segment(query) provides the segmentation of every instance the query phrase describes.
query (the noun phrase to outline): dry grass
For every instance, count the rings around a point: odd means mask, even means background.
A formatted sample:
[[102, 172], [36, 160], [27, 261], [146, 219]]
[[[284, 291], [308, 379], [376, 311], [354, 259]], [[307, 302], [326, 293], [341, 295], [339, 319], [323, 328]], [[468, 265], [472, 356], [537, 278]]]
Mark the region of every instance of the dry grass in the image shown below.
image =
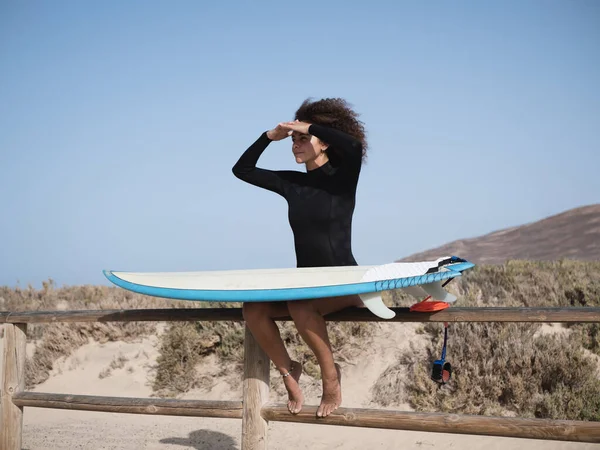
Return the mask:
[[[584, 354], [579, 341], [564, 335], [536, 335], [537, 324], [489, 324], [467, 323], [451, 325], [452, 340], [449, 344], [449, 359], [453, 364], [453, 379], [446, 387], [440, 388], [430, 380], [431, 363], [440, 357], [442, 341], [441, 327], [428, 326], [428, 331], [435, 333], [432, 345], [428, 347], [426, 357], [407, 353], [403, 354], [399, 362], [386, 370], [381, 376], [373, 391], [374, 399], [385, 406], [399, 404], [407, 400], [418, 411], [438, 411], [471, 414], [496, 415], [515, 415], [521, 417], [540, 417], [558, 419], [589, 420], [600, 420], [600, 381], [597, 376], [597, 360]], [[395, 393], [399, 386], [392, 383], [404, 384], [405, 397]]]
[[[236, 322], [179, 323], [175, 322], [170, 324], [166, 331], [160, 338], [160, 355], [157, 360], [156, 375], [153, 385], [154, 392], [160, 396], [174, 396], [205, 385], [203, 375], [197, 369], [205, 356], [215, 355], [223, 366], [222, 376], [233, 375], [241, 376], [243, 365], [243, 352], [244, 324]], [[363, 323], [328, 323], [330, 339], [339, 359], [346, 360], [354, 358], [362, 351], [361, 347], [369, 337], [375, 324]], [[316, 379], [320, 379], [320, 369], [313, 353], [300, 337], [293, 322], [277, 322], [282, 338], [292, 357], [302, 363], [306, 374]], [[218, 304], [219, 307], [240, 307], [240, 304]]]
[[[26, 384], [27, 390], [47, 379], [55, 361], [59, 358], [68, 356], [77, 348], [91, 341], [101, 342], [116, 341], [130, 342], [156, 332], [157, 322], [126, 322], [92, 323], [81, 323], [29, 324], [27, 333], [28, 343], [35, 343], [35, 351], [32, 358], [28, 358], [26, 366]], [[80, 286], [56, 288], [52, 280], [43, 282], [43, 288], [38, 290], [30, 286], [26, 289], [16, 288], [0, 287], [0, 309], [10, 311], [94, 310], [111, 309], [131, 309], [154, 308], [185, 307], [197, 306], [187, 302], [179, 302], [139, 295], [119, 288], [99, 286]]]
[[[118, 357], [114, 357], [109, 366], [100, 372], [99, 377], [101, 379], [108, 377], [112, 374], [112, 371], [118, 369], [123, 368], [128, 360], [124, 355], [120, 354]], [[129, 371], [130, 374], [133, 371]]]
[[[517, 415], [523, 417], [539, 417], [559, 419], [600, 420], [600, 381], [598, 377], [598, 358], [585, 352], [599, 353], [598, 324], [578, 324], [564, 327], [567, 332], [554, 335], [540, 334], [540, 324], [462, 323], [450, 325], [447, 360], [453, 363], [453, 377], [450, 384], [440, 389], [429, 379], [432, 362], [440, 357], [444, 328], [439, 324], [424, 324], [422, 331], [429, 334], [432, 340], [424, 355], [418, 352], [407, 352], [399, 356], [399, 361], [385, 371], [373, 388], [373, 400], [386, 406], [407, 402], [420, 411], [440, 411], [490, 415]], [[514, 261], [501, 266], [479, 266], [457, 281], [451, 289], [460, 295], [460, 306], [518, 306], [539, 307], [600, 306], [600, 262], [586, 262], [562, 261], [541, 263]], [[398, 304], [406, 304], [408, 298], [396, 292], [393, 300]]]
[[[202, 386], [203, 382], [202, 374], [197, 371], [197, 367], [206, 356], [215, 354], [224, 368], [222, 375], [225, 375], [225, 368], [231, 373], [241, 376], [243, 364], [243, 349], [244, 327], [242, 323], [236, 322], [175, 323], [170, 324], [166, 332], [160, 338], [160, 355], [157, 360], [156, 375], [153, 385], [154, 392], [160, 396], [174, 396]], [[375, 324], [347, 323], [330, 323], [328, 326], [331, 343], [336, 350], [336, 357], [345, 360], [355, 357], [361, 352], [360, 345], [364, 344]], [[292, 322], [278, 322], [282, 337], [293, 358], [298, 360], [303, 364], [305, 373], [314, 378], [320, 379], [320, 370], [313, 353], [300, 337]]]
[[[568, 260], [548, 261], [510, 261], [502, 265], [479, 265], [448, 285], [449, 290], [460, 296], [460, 306], [514, 307], [549, 307], [594, 306], [600, 305], [600, 261], [592, 262], [584, 262]], [[400, 291], [394, 291], [391, 296], [393, 303], [399, 305], [407, 305], [415, 302]]]
[[201, 363], [203, 357], [213, 353], [219, 354], [223, 363], [234, 361], [241, 366], [243, 359], [243, 325], [236, 322], [210, 322], [204, 323], [172, 322], [160, 339], [160, 354], [157, 360], [156, 375], [153, 384], [153, 389], [158, 396], [174, 396], [202, 385], [202, 378], [195, 368]]

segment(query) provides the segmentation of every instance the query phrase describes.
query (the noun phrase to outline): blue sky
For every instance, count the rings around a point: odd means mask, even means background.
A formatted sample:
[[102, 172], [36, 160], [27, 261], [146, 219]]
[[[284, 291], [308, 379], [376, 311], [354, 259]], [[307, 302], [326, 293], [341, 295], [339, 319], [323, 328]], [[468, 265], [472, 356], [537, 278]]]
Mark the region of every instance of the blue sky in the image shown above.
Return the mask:
[[[241, 182], [230, 171], [239, 156], [263, 131], [291, 118], [304, 98], [343, 97], [353, 104], [367, 127], [370, 153], [360, 179], [353, 231], [353, 251], [360, 264], [382, 264], [460, 238], [471, 237], [600, 201], [600, 61], [600, 2], [570, 1], [299, 2], [86, 2], [57, 0], [52, 2], [0, 2], [0, 100], [0, 285], [38, 286], [50, 277], [59, 285], [107, 284], [101, 269], [137, 271], [177, 271], [293, 267], [295, 259], [284, 199]], [[288, 141], [271, 144], [259, 162], [260, 167], [298, 170]]]

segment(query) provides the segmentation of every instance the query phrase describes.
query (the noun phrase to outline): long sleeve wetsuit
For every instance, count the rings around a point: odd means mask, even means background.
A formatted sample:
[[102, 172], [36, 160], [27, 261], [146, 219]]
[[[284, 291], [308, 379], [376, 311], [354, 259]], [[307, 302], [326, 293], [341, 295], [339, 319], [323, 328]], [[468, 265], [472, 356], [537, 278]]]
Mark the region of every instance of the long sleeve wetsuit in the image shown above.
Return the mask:
[[306, 172], [292, 171], [273, 171], [256, 167], [257, 161], [271, 141], [265, 131], [243, 154], [232, 169], [236, 177], [251, 184], [274, 192], [284, 197], [288, 204], [288, 218], [293, 233], [297, 267], [343, 266], [358, 265], [352, 253], [351, 242], [352, 218], [355, 206], [356, 190], [362, 163], [362, 143], [349, 135], [328, 127], [312, 124], [308, 132], [329, 145], [327, 152], [330, 161], [320, 167]]

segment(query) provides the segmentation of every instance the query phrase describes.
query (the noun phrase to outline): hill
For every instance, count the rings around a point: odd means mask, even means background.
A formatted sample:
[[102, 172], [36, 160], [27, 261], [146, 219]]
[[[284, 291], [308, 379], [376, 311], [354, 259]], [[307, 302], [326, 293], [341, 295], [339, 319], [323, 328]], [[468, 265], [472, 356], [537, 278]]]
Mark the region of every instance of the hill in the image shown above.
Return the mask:
[[577, 208], [531, 223], [496, 231], [479, 237], [457, 240], [441, 246], [400, 259], [399, 261], [414, 261], [434, 259], [442, 255], [457, 255], [479, 264], [501, 264], [510, 259], [548, 261], [563, 259], [573, 259], [585, 261], [593, 261], [600, 260], [600, 204], [596, 204]]

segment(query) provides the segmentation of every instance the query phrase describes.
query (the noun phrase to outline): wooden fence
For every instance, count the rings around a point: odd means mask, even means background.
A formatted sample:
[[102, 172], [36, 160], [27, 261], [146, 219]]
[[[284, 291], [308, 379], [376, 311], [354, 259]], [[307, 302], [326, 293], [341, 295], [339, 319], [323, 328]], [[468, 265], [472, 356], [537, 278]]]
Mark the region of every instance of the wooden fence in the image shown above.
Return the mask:
[[[113, 397], [27, 392], [25, 388], [26, 337], [27, 323], [159, 321], [243, 321], [241, 308], [226, 308], [200, 309], [163, 309], [25, 312], [0, 312], [0, 322], [4, 328], [4, 349], [2, 357], [2, 385], [0, 409], [0, 448], [4, 450], [20, 450], [22, 443], [22, 424], [24, 407], [36, 407], [121, 413], [226, 418], [241, 418], [242, 450], [266, 450], [268, 421], [277, 421], [419, 431], [600, 443], [600, 422], [513, 418], [434, 413], [422, 413], [341, 407], [327, 418], [316, 418], [316, 406], [305, 406], [300, 414], [290, 415], [285, 405], [269, 403], [269, 373], [270, 361], [246, 327], [244, 347], [243, 396], [242, 401], [216, 401]], [[452, 308], [434, 313], [421, 313], [409, 312], [408, 308], [393, 308], [396, 313], [391, 322], [534, 322], [587, 323], [600, 322], [600, 308]], [[355, 308], [329, 315], [327, 321], [384, 321], [364, 309]]]

